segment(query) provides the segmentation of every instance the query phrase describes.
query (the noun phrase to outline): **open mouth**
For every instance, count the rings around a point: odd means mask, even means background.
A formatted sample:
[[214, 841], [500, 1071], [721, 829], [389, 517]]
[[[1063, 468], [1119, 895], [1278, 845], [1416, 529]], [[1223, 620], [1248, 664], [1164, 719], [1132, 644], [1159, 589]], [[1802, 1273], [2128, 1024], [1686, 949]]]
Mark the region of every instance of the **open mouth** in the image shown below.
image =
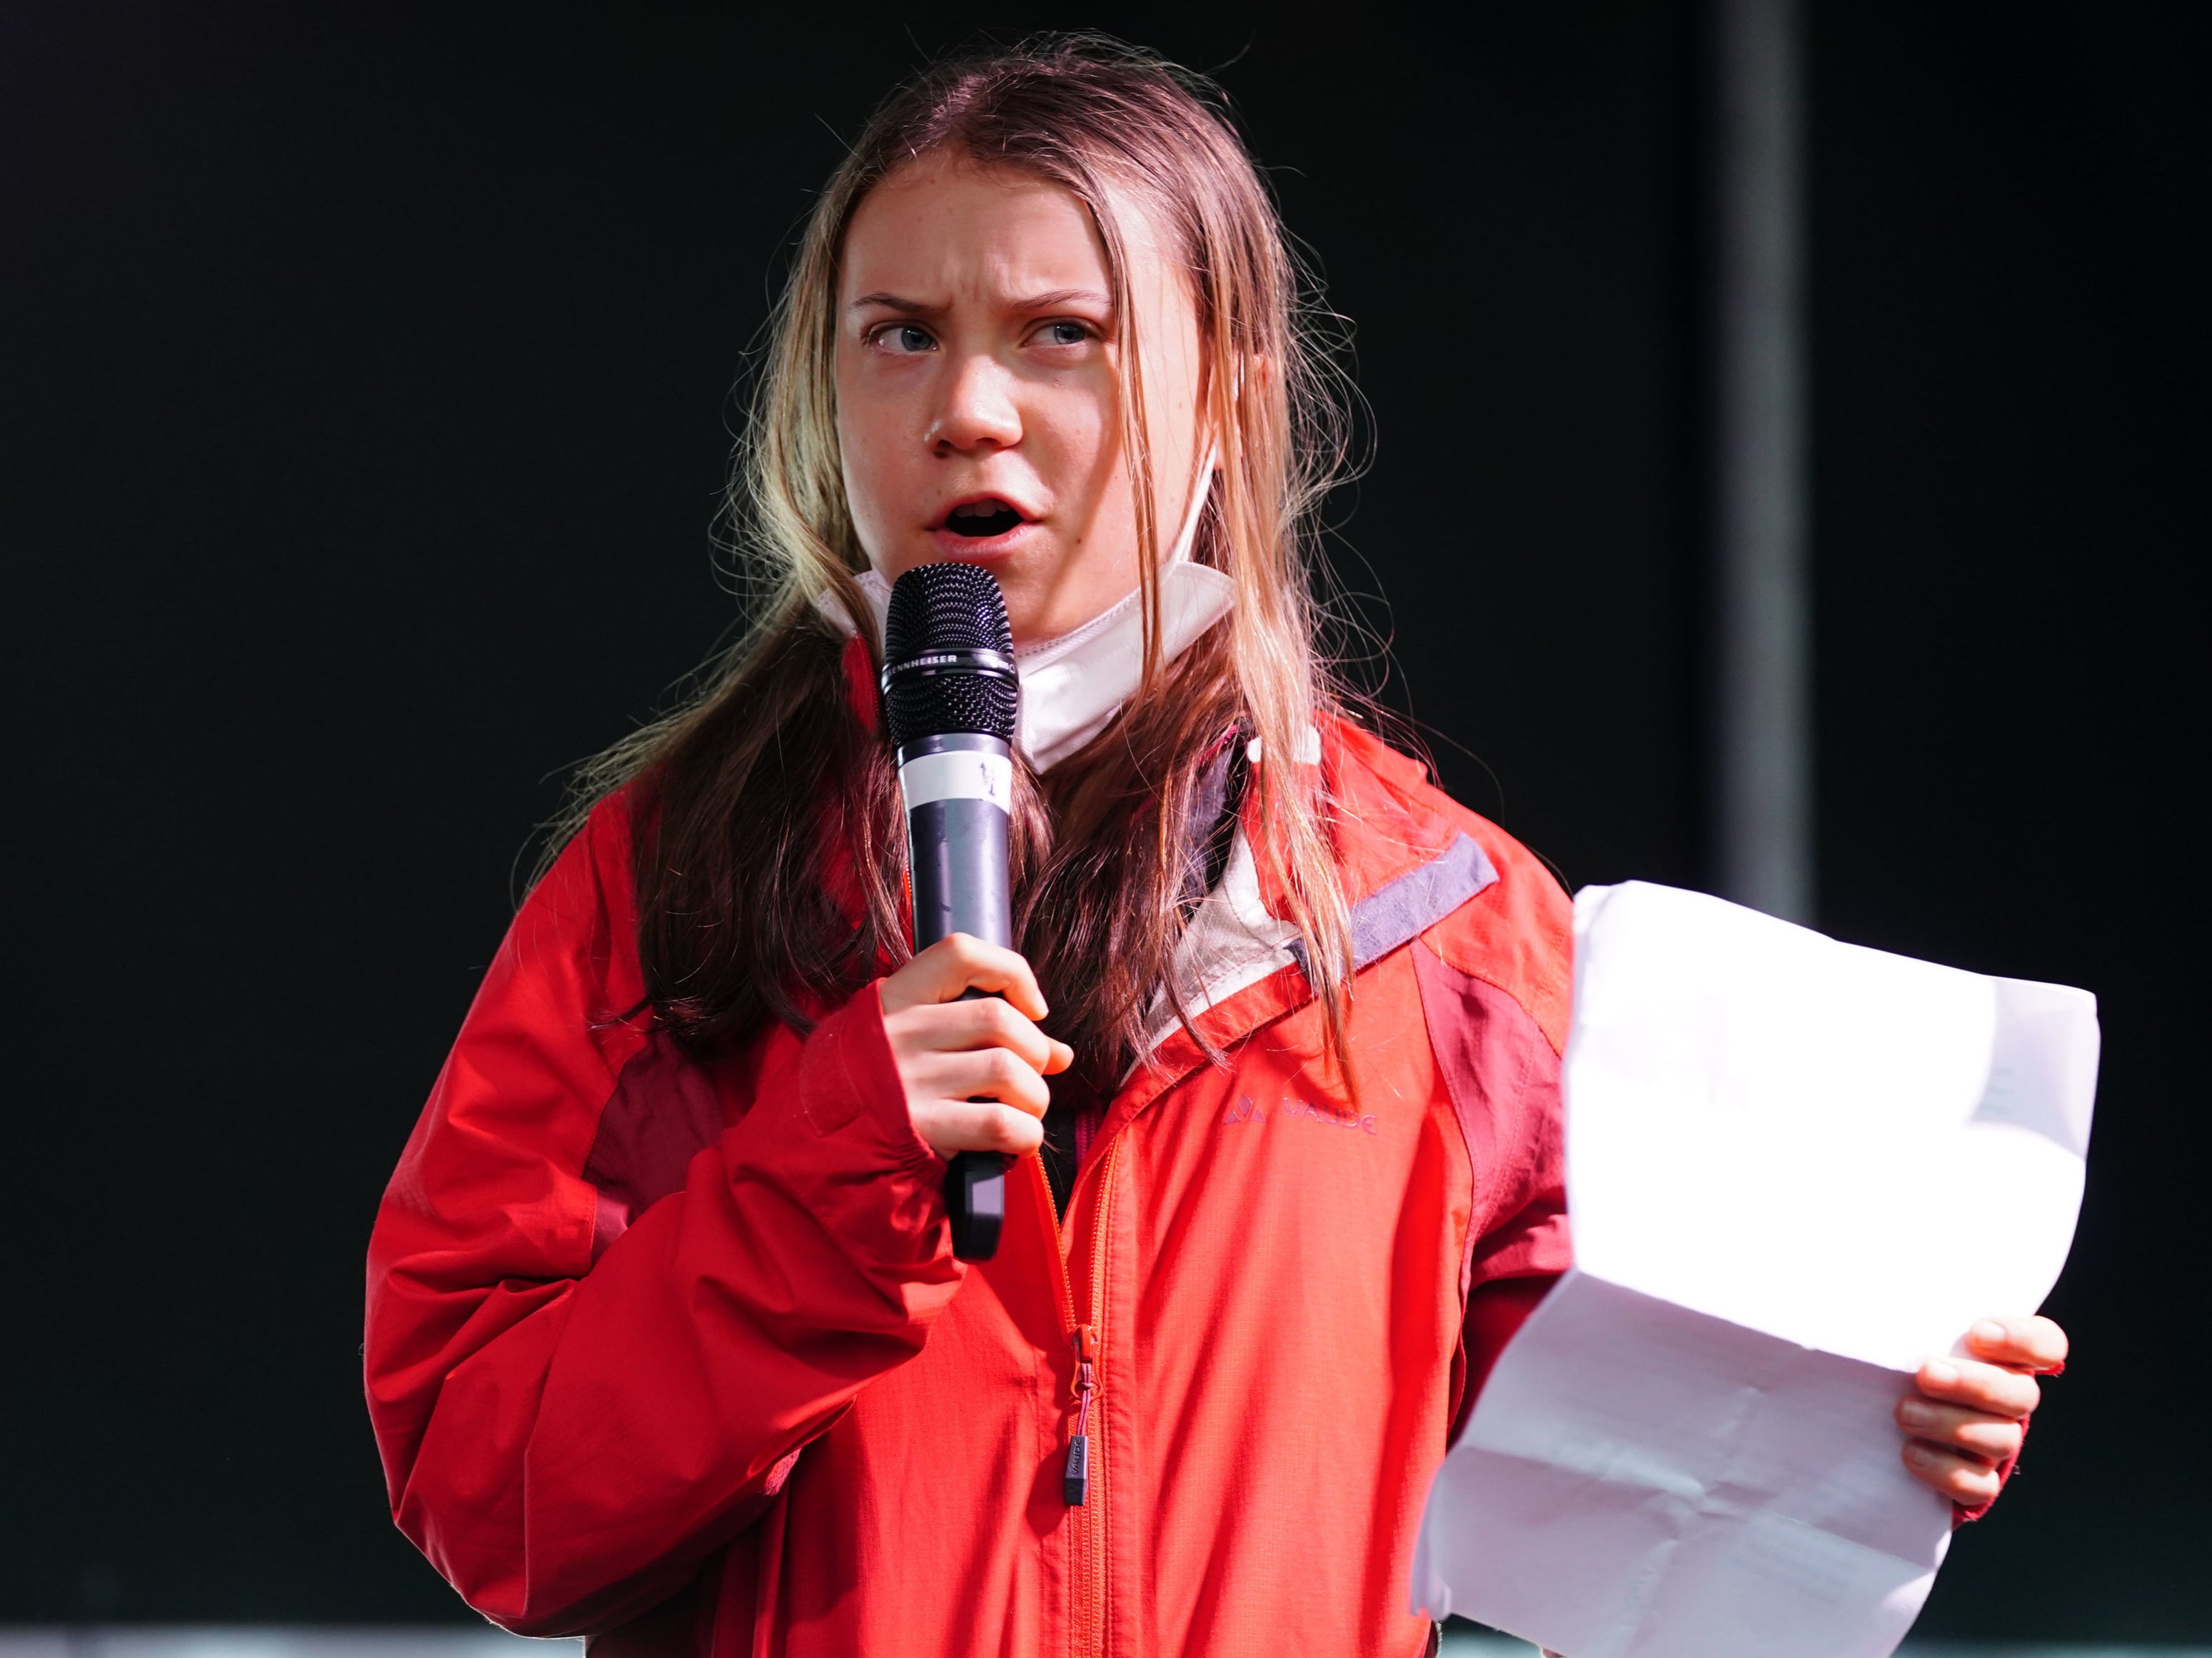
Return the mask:
[[945, 521], [945, 529], [956, 535], [977, 539], [991, 537], [1009, 532], [1024, 521], [1019, 512], [1003, 501], [990, 499], [962, 504], [951, 510]]

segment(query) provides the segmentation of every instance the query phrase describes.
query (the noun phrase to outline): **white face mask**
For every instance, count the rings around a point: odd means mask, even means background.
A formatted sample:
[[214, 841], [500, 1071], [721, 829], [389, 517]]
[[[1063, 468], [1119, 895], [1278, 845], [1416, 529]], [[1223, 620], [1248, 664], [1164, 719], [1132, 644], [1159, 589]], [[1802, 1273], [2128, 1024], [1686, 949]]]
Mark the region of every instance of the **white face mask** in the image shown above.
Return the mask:
[[[1139, 686], [1143, 659], [1142, 593], [1134, 590], [1092, 619], [1059, 636], [1018, 647], [1015, 659], [1021, 683], [1018, 745], [1036, 771], [1044, 772], [1097, 736]], [[1237, 583], [1224, 573], [1191, 562], [1189, 555], [1213, 479], [1217, 452], [1210, 448], [1188, 513], [1160, 572], [1161, 660], [1171, 661], [1234, 608]], [[871, 613], [866, 621], [879, 644], [891, 586], [872, 568], [857, 578]], [[834, 598], [823, 594], [815, 600], [818, 611], [848, 634], [857, 630]]]

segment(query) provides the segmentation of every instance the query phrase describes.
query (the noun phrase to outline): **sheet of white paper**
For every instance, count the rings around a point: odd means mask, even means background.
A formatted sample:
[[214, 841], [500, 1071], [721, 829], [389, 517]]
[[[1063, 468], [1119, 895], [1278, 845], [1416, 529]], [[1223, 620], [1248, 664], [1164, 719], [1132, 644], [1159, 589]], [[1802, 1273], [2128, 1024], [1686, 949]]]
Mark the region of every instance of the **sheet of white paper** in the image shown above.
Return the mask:
[[1891, 1410], [1924, 1357], [1953, 1350], [1975, 1317], [2038, 1306], [2063, 1264], [2079, 1205], [2099, 1046], [2094, 999], [2077, 989], [1987, 977], [1851, 946], [1702, 895], [1632, 883], [1577, 897], [1574, 1009], [1565, 1060], [1569, 1196], [1577, 1263], [1504, 1352], [1431, 1491], [1413, 1583], [1417, 1609], [1461, 1612], [1577, 1658], [1888, 1658], [1918, 1611], [1948, 1540], [1949, 1508], [1904, 1472]]

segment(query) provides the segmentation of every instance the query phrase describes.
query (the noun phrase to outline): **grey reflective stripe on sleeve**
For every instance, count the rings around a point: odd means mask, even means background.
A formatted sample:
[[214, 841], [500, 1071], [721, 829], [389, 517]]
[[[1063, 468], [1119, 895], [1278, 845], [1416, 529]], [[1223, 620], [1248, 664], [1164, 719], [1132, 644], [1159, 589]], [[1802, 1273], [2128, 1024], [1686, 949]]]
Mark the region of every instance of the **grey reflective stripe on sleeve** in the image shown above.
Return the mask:
[[[1350, 920], [1355, 970], [1362, 969], [1419, 936], [1498, 879], [1497, 872], [1477, 842], [1463, 833], [1435, 858], [1387, 884], [1352, 906]], [[1296, 938], [1287, 947], [1310, 982], [1304, 938]]]

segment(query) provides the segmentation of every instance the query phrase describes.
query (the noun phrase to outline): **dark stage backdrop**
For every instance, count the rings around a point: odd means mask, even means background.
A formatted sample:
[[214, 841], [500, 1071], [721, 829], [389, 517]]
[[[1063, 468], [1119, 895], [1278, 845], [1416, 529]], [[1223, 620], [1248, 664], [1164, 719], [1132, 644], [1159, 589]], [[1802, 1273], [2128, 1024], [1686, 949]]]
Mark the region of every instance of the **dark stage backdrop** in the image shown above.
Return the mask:
[[[389, 1523], [358, 1390], [362, 1250], [377, 1196], [508, 914], [518, 853], [571, 762], [629, 729], [731, 622], [708, 556], [736, 379], [798, 217], [878, 94], [969, 26], [1101, 25], [1222, 74], [1356, 337], [1379, 443], [1370, 477], [1340, 501], [1340, 569], [1396, 640], [1396, 696], [1427, 723], [1448, 784], [1553, 859], [1568, 881], [1698, 881], [1695, 15], [1679, 5], [1576, 3], [1293, 17], [1277, 7], [988, 12], [908, 26], [886, 11], [726, 8], [713, 17], [489, 21], [336, 8], [10, 5], [0, 18], [3, 627], [10, 727], [9, 1236], [0, 1390], [0, 1619], [428, 1619], [464, 1614]], [[2195, 965], [2202, 880], [2176, 795], [2203, 747], [2189, 678], [2205, 431], [2197, 133], [2181, 125], [2192, 59], [2148, 8], [1993, 7], [1970, 15], [1887, 1], [1814, 7], [1812, 153], [1823, 920], [1842, 936], [1993, 971], [2087, 984], [2106, 999], [2107, 1076], [2081, 1245], [2056, 1304], [2080, 1342], [2013, 1495], [1954, 1552], [1925, 1627], [1952, 1634], [2212, 1639], [2200, 1382], [2211, 1355], [2195, 1187], [2208, 1140]]]

